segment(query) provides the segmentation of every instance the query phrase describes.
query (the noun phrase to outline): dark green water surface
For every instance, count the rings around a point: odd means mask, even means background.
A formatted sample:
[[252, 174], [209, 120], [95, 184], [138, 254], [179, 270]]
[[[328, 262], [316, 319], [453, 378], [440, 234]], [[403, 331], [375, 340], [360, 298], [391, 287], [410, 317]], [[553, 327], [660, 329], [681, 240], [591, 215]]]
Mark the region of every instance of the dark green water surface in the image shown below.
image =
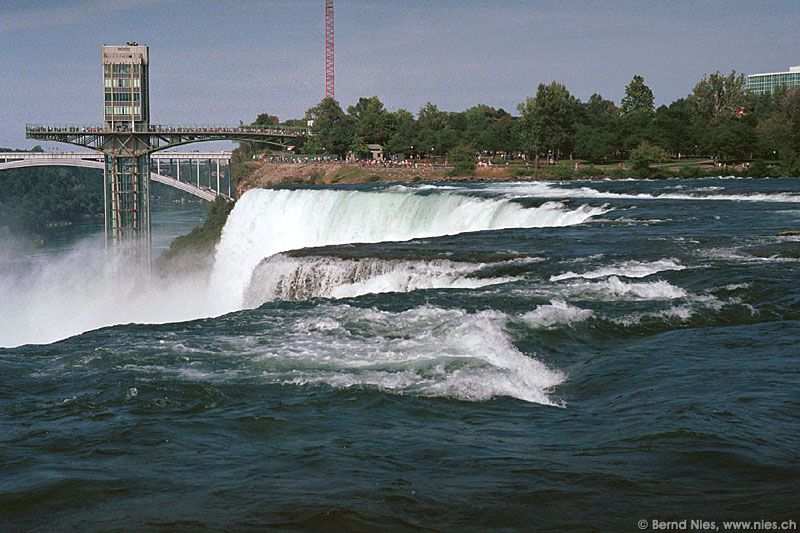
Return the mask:
[[[607, 212], [576, 225], [474, 232], [396, 243], [354, 244], [289, 253], [318, 276], [285, 293], [312, 297], [282, 298], [218, 317], [157, 324], [112, 324], [51, 343], [0, 348], [0, 530], [357, 529], [615, 531], [637, 530], [638, 520], [799, 520], [800, 516], [800, 342], [799, 237], [777, 237], [780, 231], [800, 229], [800, 181], [729, 179], [469, 185], [447, 191], [477, 198], [509, 198], [527, 208], [558, 200], [568, 209], [605, 206]], [[460, 281], [436, 288], [330, 298], [332, 264], [381, 261], [381, 276], [464, 268]], [[161, 207], [154, 218], [162, 229], [159, 246], [198, 222], [203, 212]], [[6, 256], [3, 292], [27, 279]], [[436, 188], [420, 187], [407, 194], [441, 194]]]

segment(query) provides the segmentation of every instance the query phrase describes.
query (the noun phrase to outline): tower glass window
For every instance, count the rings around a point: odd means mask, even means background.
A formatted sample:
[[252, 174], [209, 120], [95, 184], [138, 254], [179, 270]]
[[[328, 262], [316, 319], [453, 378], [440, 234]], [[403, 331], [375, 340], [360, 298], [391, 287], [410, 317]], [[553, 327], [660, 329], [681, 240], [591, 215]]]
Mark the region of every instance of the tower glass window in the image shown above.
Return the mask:
[[[114, 130], [137, 129], [137, 125], [149, 124], [149, 51], [147, 46], [131, 43], [125, 46], [103, 46], [101, 52], [103, 67], [104, 107], [104, 119], [106, 127]], [[130, 106], [131, 101], [141, 105]]]

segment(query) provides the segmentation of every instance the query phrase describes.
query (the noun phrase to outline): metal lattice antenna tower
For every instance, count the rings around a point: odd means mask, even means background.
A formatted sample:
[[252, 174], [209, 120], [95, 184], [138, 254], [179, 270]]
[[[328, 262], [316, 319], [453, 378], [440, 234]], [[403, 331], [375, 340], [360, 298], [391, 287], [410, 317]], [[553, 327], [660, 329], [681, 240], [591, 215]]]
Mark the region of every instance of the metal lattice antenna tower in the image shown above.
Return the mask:
[[333, 0], [326, 0], [325, 7], [325, 40], [326, 62], [326, 98], [335, 99], [334, 86], [334, 9]]

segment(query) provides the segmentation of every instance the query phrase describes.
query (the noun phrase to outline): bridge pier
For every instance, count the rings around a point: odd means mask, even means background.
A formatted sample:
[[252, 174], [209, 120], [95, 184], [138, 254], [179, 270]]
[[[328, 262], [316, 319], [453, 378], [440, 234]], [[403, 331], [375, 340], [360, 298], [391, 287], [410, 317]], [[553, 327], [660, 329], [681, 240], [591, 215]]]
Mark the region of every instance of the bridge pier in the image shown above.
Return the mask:
[[[160, 159], [176, 159], [176, 178], [172, 179], [156, 173], [152, 178], [210, 201], [221, 194], [222, 178], [218, 155], [197, 153], [165, 156], [157, 153], [161, 150], [194, 142], [229, 140], [239, 142], [260, 142], [282, 147], [295, 146], [305, 138], [306, 130], [276, 126], [267, 128], [253, 127], [219, 127], [197, 128], [171, 127], [150, 124], [145, 120], [133, 120], [129, 123], [121, 120], [108, 120], [101, 126], [86, 126], [50, 127], [26, 125], [26, 138], [51, 142], [62, 142], [92, 149], [96, 153], [84, 154], [69, 154], [69, 164], [73, 166], [102, 167], [104, 171], [105, 232], [108, 244], [132, 240], [131, 244], [149, 265], [151, 260], [150, 205], [150, 154], [158, 160], [156, 164], [160, 170]], [[26, 154], [21, 164], [0, 163], [0, 169], [47, 164], [64, 164], [63, 154]], [[217, 190], [213, 191], [212, 167], [209, 163], [208, 187], [201, 187], [200, 159], [217, 159]], [[195, 180], [180, 181], [182, 159], [187, 159], [190, 173], [192, 160], [196, 160]], [[228, 163], [227, 196], [232, 197], [234, 169], [229, 154], [221, 158]], [[108, 109], [117, 110], [116, 106], [106, 107], [106, 114], [113, 118]], [[106, 73], [114, 72], [110, 67]]]
[[138, 154], [135, 146], [129, 147], [115, 147], [105, 154], [104, 175], [105, 234], [107, 243], [125, 244], [126, 250], [129, 246], [135, 255], [141, 258], [142, 262], [149, 265], [151, 261], [151, 238], [150, 173], [150, 158], [148, 152]]

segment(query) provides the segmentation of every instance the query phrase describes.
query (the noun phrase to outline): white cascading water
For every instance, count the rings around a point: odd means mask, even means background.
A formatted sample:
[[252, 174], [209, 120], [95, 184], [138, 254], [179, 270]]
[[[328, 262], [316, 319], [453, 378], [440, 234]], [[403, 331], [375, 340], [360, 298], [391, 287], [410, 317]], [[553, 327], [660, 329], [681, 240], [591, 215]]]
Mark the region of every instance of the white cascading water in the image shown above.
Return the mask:
[[512, 281], [518, 278], [505, 277], [477, 278], [470, 275], [488, 265], [480, 263], [462, 263], [445, 260], [394, 260], [374, 258], [348, 259], [326, 256], [311, 256], [293, 257], [283, 254], [276, 254], [260, 262], [253, 273], [245, 293], [244, 307], [255, 308], [266, 302], [278, 300], [300, 300], [318, 297], [331, 298], [346, 298], [369, 294], [392, 292], [406, 292], [423, 289], [463, 288], [472, 289]]
[[607, 208], [586, 206], [569, 209], [559, 202], [549, 202], [537, 207], [526, 208], [510, 199], [490, 199], [449, 192], [428, 194], [392, 191], [373, 192], [329, 190], [277, 190], [256, 189], [247, 192], [241, 197], [226, 223], [217, 249], [210, 290], [215, 310], [218, 314], [243, 308], [245, 291], [255, 267], [265, 258], [281, 252], [311, 247], [358, 243], [400, 241], [477, 231], [513, 228], [554, 227], [579, 224], [594, 216], [607, 212]]

